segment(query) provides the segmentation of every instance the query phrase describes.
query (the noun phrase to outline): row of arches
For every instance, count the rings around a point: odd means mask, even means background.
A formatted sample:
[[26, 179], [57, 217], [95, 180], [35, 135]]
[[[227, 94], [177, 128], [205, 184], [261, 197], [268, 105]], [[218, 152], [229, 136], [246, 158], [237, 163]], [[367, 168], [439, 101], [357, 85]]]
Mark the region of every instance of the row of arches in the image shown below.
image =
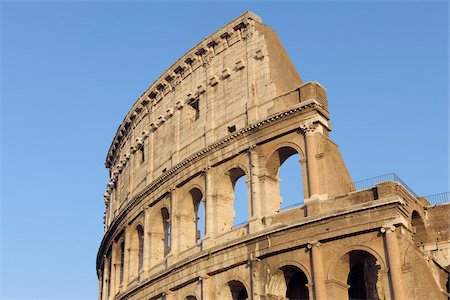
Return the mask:
[[[369, 252], [362, 250], [355, 250], [347, 253], [337, 262], [336, 269], [344, 268], [346, 271], [340, 270], [336, 273], [337, 279], [344, 279], [343, 283], [347, 283], [346, 292], [343, 294], [333, 294], [339, 295], [339, 299], [359, 300], [366, 299], [375, 300], [384, 299], [384, 291], [381, 277], [379, 273], [380, 268], [375, 257]], [[296, 265], [286, 264], [281, 267], [272, 274], [265, 299], [306, 300], [313, 299], [314, 291], [310, 276], [306, 271]], [[250, 299], [250, 290], [248, 284], [241, 279], [234, 279], [229, 281], [218, 291], [222, 299], [239, 300], [243, 300]], [[186, 300], [197, 300], [196, 296], [191, 295], [184, 298]]]
[[[211, 176], [213, 192], [203, 180], [203, 175], [185, 184], [178, 192], [175, 199], [164, 198], [156, 205], [149, 208], [143, 213], [140, 221], [124, 228], [127, 232], [120, 243], [116, 240], [114, 244], [116, 249], [115, 254], [109, 261], [113, 260], [113, 265], [120, 267], [116, 270], [117, 278], [108, 278], [108, 289], [114, 279], [114, 288], [117, 292], [123, 281], [135, 279], [143, 269], [147, 270], [164, 262], [170, 253], [178, 254], [201, 244], [206, 234], [222, 234], [248, 222], [255, 214], [251, 197], [252, 179], [256, 178], [260, 183], [260, 197], [268, 197], [268, 201], [263, 201], [266, 211], [261, 215], [268, 215], [276, 213], [291, 206], [303, 204], [305, 194], [303, 189], [305, 185], [302, 179], [306, 176], [302, 166], [299, 146], [290, 146], [285, 143], [273, 150], [267, 158], [252, 161], [250, 152], [242, 155], [234, 162], [227, 163], [214, 168]], [[215, 210], [213, 215], [208, 215], [206, 209], [209, 204]], [[148, 222], [144, 221], [145, 215], [149, 218]], [[205, 194], [209, 188], [208, 200]], [[127, 256], [122, 248], [127, 250]]]

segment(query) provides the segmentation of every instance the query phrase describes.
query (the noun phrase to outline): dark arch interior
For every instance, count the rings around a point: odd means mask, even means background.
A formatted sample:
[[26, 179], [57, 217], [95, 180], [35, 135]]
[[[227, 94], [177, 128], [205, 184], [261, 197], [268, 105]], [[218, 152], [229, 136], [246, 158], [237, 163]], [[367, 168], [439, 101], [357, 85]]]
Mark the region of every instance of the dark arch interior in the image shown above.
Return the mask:
[[298, 268], [293, 266], [286, 266], [281, 269], [284, 275], [287, 288], [285, 297], [290, 300], [302, 300], [309, 299], [309, 295], [308, 290], [306, 285], [308, 283], [306, 275]]
[[348, 295], [350, 300], [363, 299], [379, 299], [378, 292], [377, 293], [378, 268], [375, 257], [369, 253], [364, 251], [351, 251], [349, 254], [350, 271], [348, 276], [347, 283], [350, 287], [348, 291]]
[[417, 211], [413, 211], [411, 218], [411, 224], [413, 227], [415, 232], [413, 234], [413, 239], [416, 245], [420, 246], [427, 241], [427, 235], [425, 225], [422, 218], [418, 212]]
[[241, 282], [237, 281], [232, 281], [228, 283], [228, 284], [230, 288], [233, 300], [243, 300], [248, 299], [248, 295], [247, 291], [245, 287]]

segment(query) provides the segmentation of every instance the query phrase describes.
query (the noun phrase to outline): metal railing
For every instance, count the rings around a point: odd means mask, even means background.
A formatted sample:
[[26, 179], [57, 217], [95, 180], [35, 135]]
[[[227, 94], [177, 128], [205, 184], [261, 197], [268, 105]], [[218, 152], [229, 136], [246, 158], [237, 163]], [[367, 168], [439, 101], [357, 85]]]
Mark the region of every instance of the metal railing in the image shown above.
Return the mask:
[[423, 196], [430, 204], [435, 205], [442, 204], [450, 202], [450, 192], [443, 192], [445, 193], [441, 193], [425, 196]]
[[355, 190], [361, 190], [373, 187], [377, 184], [382, 182], [391, 181], [397, 182], [410, 192], [413, 196], [417, 198], [418, 197], [416, 193], [410, 188], [394, 173], [390, 173], [388, 174], [387, 174], [371, 178], [359, 181], [353, 182], [352, 185], [354, 186]]

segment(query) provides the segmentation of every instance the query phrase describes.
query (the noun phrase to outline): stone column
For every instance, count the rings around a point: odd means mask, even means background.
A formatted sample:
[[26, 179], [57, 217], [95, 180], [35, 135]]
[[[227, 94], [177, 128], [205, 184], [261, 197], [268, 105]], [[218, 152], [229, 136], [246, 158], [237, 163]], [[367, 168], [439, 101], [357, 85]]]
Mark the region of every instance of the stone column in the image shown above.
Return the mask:
[[100, 300], [104, 300], [107, 299], [107, 291], [108, 293], [107, 287], [110, 275], [110, 270], [108, 269], [109, 263], [109, 259], [105, 254], [103, 264], [103, 275], [102, 294], [102, 299]]
[[204, 170], [205, 188], [205, 229], [205, 233], [202, 244], [203, 244], [203, 248], [207, 248], [211, 247], [214, 243], [214, 237], [216, 233], [215, 222], [215, 216], [214, 212], [215, 206], [213, 194], [213, 173], [210, 167], [209, 167]]
[[110, 275], [110, 279], [109, 277], [110, 283], [110, 292], [108, 296], [109, 299], [113, 299], [116, 290], [115, 285], [116, 287], [116, 251], [117, 253], [116, 246], [118, 246], [114, 243], [113, 242], [111, 253], [111, 261], [112, 263], [110, 265], [111, 267], [109, 275]]
[[249, 148], [249, 153], [250, 187], [250, 193], [251, 193], [249, 198], [251, 206], [249, 210], [251, 213], [251, 217], [249, 220], [250, 232], [256, 231], [262, 227], [262, 222], [261, 220], [263, 216], [262, 210], [261, 196], [260, 191], [261, 191], [259, 179], [260, 172], [259, 163], [259, 158], [258, 153], [256, 149], [256, 145], [254, 145]]
[[125, 249], [123, 265], [123, 275], [122, 290], [123, 290], [127, 287], [129, 280], [129, 270], [131, 262], [131, 250], [132, 252], [131, 245], [131, 229], [129, 226], [125, 228], [124, 249], [125, 247]]
[[[99, 300], [103, 300], [103, 294], [104, 278], [104, 273], [102, 269], [99, 276], [99, 283], [98, 294], [98, 298]], [[99, 270], [100, 272], [100, 269]]]
[[173, 258], [176, 258], [181, 251], [181, 243], [183, 240], [183, 229], [181, 225], [182, 224], [180, 216], [180, 212], [178, 200], [178, 191], [175, 187], [170, 190], [170, 201], [171, 209], [170, 213], [171, 237], [170, 245], [171, 245], [169, 253], [171, 254]]
[[391, 282], [391, 290], [393, 293], [393, 299], [397, 300], [406, 299], [406, 295], [404, 291], [403, 285], [401, 265], [400, 256], [400, 251], [396, 235], [394, 232], [395, 230], [395, 226], [385, 226], [380, 230], [384, 235], [384, 239], [388, 263]]
[[312, 262], [313, 285], [314, 293], [314, 300], [325, 300], [327, 299], [325, 283], [325, 275], [323, 267], [321, 254], [318, 248], [321, 244], [315, 241], [308, 244], [308, 249], [310, 249], [310, 255], [311, 255], [310, 259]]
[[307, 167], [307, 172], [309, 191], [309, 198], [318, 197], [320, 193], [319, 186], [319, 178], [318, 173], [317, 162], [315, 156], [316, 148], [315, 137], [314, 137], [316, 130], [317, 126], [318, 125], [310, 122], [302, 124], [301, 128], [305, 136]]
[[151, 248], [150, 250], [151, 244], [151, 227], [150, 212], [150, 208], [147, 207], [144, 212], [144, 249], [143, 264], [143, 268], [144, 274], [148, 274], [149, 271], [151, 267], [150, 260]]

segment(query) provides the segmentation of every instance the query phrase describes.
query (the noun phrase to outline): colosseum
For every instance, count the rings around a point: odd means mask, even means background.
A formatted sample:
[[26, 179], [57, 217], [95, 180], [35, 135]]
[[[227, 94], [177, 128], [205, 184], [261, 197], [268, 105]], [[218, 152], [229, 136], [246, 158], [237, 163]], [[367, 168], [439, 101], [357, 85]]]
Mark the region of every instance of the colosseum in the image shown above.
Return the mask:
[[[242, 299], [447, 299], [450, 255], [448, 192], [439, 204], [434, 197], [418, 197], [395, 173], [354, 184], [337, 146], [328, 136], [331, 128], [326, 89], [317, 82], [302, 82], [275, 32], [251, 12], [246, 12], [215, 32], [189, 50], [171, 66], [138, 98], [120, 125], [107, 154], [106, 163], [110, 176], [104, 196], [106, 206], [104, 218], [105, 232], [96, 259], [100, 300], [125, 299], [178, 299], [183, 300]], [[279, 175], [280, 166], [292, 155], [298, 155], [301, 172], [292, 175], [303, 189], [299, 204], [283, 209]], [[244, 224], [235, 224], [235, 183], [241, 178], [246, 180], [248, 217]]]

